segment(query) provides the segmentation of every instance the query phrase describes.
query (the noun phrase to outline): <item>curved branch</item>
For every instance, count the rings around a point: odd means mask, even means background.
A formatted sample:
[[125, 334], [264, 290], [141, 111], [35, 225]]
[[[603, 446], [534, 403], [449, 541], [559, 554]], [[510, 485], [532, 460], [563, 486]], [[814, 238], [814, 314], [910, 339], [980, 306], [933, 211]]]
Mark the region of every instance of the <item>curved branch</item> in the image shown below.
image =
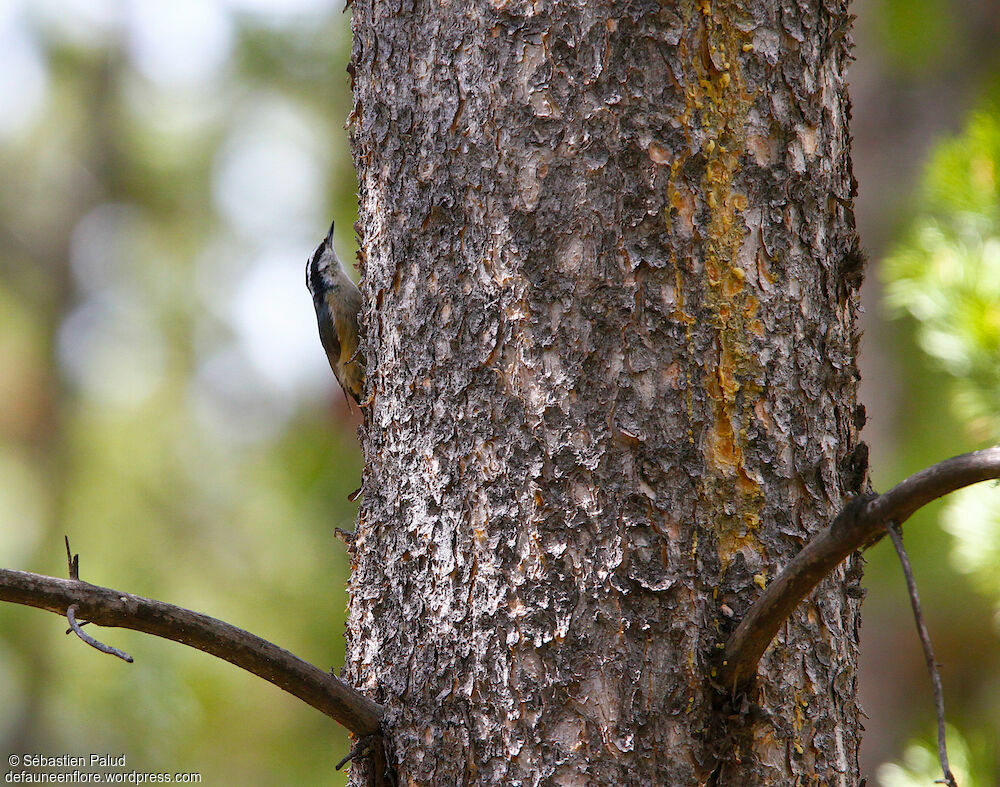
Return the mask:
[[865, 516], [874, 522], [873, 532], [890, 520], [900, 525], [921, 507], [958, 489], [980, 482], [1000, 478], [1000, 446], [951, 457], [914, 474], [870, 502]]
[[1000, 478], [1000, 446], [950, 458], [912, 475], [882, 495], [855, 497], [847, 503], [830, 526], [813, 537], [768, 586], [748, 611], [725, 645], [722, 665], [717, 672], [720, 685], [734, 691], [745, 689], [754, 679], [760, 659], [781, 626], [802, 599], [846, 557], [881, 536], [887, 522], [901, 524], [922, 506], [957, 489], [986, 480]]
[[70, 626], [70, 630], [74, 633], [84, 642], [99, 651], [109, 655], [114, 655], [128, 663], [133, 663], [134, 659], [128, 654], [121, 650], [105, 644], [88, 635], [77, 621], [75, 615], [77, 608], [77, 604], [73, 604], [68, 607], [66, 614], [67, 620]]
[[63, 616], [72, 605], [80, 617], [99, 625], [132, 629], [185, 644], [225, 660], [271, 682], [329, 716], [358, 736], [368, 736], [379, 732], [383, 708], [335, 676], [312, 665], [268, 641], [220, 620], [176, 606], [76, 580], [69, 580], [9, 569], [0, 569], [0, 600], [44, 609]]

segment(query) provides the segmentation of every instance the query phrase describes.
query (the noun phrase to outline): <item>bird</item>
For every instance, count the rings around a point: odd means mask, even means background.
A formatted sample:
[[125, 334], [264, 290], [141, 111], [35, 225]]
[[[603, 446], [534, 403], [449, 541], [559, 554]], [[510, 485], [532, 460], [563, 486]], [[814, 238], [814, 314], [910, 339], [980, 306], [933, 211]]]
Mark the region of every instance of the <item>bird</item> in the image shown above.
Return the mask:
[[328, 234], [316, 249], [306, 265], [306, 285], [312, 295], [321, 342], [334, 375], [347, 396], [360, 406], [363, 396], [366, 368], [365, 358], [359, 347], [360, 328], [359, 319], [362, 303], [360, 290], [348, 276], [336, 252], [334, 245], [334, 223], [331, 223]]

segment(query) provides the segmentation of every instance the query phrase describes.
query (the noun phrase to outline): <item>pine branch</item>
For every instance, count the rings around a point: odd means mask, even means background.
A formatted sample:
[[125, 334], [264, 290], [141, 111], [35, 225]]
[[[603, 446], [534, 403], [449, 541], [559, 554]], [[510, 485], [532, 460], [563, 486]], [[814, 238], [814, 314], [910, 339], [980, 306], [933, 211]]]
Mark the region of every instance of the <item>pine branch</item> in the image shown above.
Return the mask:
[[[268, 641], [220, 620], [176, 606], [73, 579], [63, 579], [9, 569], [0, 569], [0, 600], [39, 608], [64, 616], [73, 608], [68, 616], [72, 625], [77, 617], [101, 626], [128, 628], [182, 643], [223, 659], [268, 681], [306, 702], [360, 737], [379, 733], [383, 708], [335, 676], [312, 665]], [[82, 633], [78, 625], [72, 628], [85, 640], [93, 640]]]
[[727, 691], [737, 692], [746, 689], [754, 680], [760, 659], [781, 626], [801, 601], [850, 554], [880, 538], [888, 521], [900, 525], [921, 507], [955, 490], [986, 480], [1000, 478], [1000, 446], [953, 457], [916, 473], [881, 495], [855, 497], [847, 503], [830, 526], [814, 536], [768, 586], [748, 611], [725, 645], [723, 660], [717, 674], [718, 683]]

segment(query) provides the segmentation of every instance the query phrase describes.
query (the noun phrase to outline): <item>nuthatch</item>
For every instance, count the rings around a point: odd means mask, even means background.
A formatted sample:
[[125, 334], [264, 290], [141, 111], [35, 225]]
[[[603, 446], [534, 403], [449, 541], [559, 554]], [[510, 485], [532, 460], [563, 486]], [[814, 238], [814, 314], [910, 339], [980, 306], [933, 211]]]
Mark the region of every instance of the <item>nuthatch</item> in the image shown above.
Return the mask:
[[362, 397], [365, 377], [365, 358], [359, 350], [359, 314], [362, 304], [361, 292], [347, 275], [336, 253], [333, 237], [334, 226], [331, 222], [329, 233], [315, 251], [306, 268], [306, 284], [313, 297], [321, 341], [332, 369], [343, 390], [359, 405]]

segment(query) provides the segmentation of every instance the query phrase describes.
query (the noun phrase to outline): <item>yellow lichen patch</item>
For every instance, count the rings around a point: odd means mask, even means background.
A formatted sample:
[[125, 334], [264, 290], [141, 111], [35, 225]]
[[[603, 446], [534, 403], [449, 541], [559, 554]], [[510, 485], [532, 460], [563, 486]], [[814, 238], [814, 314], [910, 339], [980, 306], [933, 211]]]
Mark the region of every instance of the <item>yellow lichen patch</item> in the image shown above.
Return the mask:
[[[672, 163], [668, 199], [673, 211], [673, 229], [682, 231], [693, 216], [704, 270], [701, 302], [715, 333], [716, 353], [702, 361], [710, 419], [702, 446], [706, 472], [700, 497], [716, 530], [716, 544], [723, 567], [728, 566], [738, 551], [755, 547], [763, 496], [755, 474], [746, 468], [747, 426], [755, 420], [754, 405], [763, 386], [762, 372], [750, 342], [765, 329], [757, 316], [759, 301], [748, 288], [747, 276], [736, 260], [748, 230], [743, 215], [749, 200], [737, 184], [741, 155], [749, 149], [758, 159], [771, 153], [765, 140], [747, 140], [746, 121], [753, 98], [745, 86], [740, 61], [745, 52], [746, 36], [735, 27], [737, 12], [726, 0], [699, 0], [698, 9], [702, 33], [695, 52], [679, 53], [692, 64], [685, 92], [684, 122], [691, 131], [692, 152], [688, 157], [678, 154]], [[700, 182], [685, 181], [681, 175], [692, 170], [684, 166], [696, 155], [701, 174]]]
[[[675, 276], [676, 287], [675, 285], [676, 301], [675, 307], [671, 314], [672, 318], [688, 326], [693, 325], [696, 321], [695, 317], [684, 311], [684, 305], [682, 273], [677, 268]], [[674, 263], [676, 268], [676, 259]]]
[[[737, 476], [737, 488], [740, 493], [746, 495], [756, 492], [759, 488], [759, 484], [747, 474], [741, 466]], [[751, 532], [759, 525], [760, 520], [759, 516], [753, 513], [750, 513], [745, 515], [745, 520]]]
[[730, 267], [725, 270], [725, 274], [718, 283], [722, 294], [725, 298], [733, 298], [742, 293], [745, 287], [745, 275], [741, 269]]
[[806, 715], [804, 711], [808, 706], [808, 702], [803, 696], [801, 691], [796, 691], [794, 695], [794, 706], [793, 729], [794, 734], [793, 743], [794, 748], [797, 754], [803, 754], [804, 750], [801, 737], [803, 732]]
[[760, 301], [753, 295], [747, 294], [744, 299], [744, 317], [748, 331], [758, 336], [764, 335], [764, 327], [762, 322], [756, 318], [757, 311], [760, 305]]
[[756, 553], [757, 539], [755, 533], [760, 521], [756, 517], [748, 516], [746, 522], [747, 530], [740, 530], [733, 526], [724, 527], [719, 530], [716, 541], [716, 548], [720, 555], [726, 556], [729, 563], [737, 553], [742, 553], [745, 557]]
[[737, 469], [740, 458], [740, 454], [731, 425], [723, 421], [716, 421], [709, 430], [708, 435], [711, 453], [717, 466], [723, 465], [732, 470]]
[[728, 367], [721, 362], [716, 371], [718, 383], [723, 394], [730, 398], [739, 391], [740, 385], [732, 367]]

